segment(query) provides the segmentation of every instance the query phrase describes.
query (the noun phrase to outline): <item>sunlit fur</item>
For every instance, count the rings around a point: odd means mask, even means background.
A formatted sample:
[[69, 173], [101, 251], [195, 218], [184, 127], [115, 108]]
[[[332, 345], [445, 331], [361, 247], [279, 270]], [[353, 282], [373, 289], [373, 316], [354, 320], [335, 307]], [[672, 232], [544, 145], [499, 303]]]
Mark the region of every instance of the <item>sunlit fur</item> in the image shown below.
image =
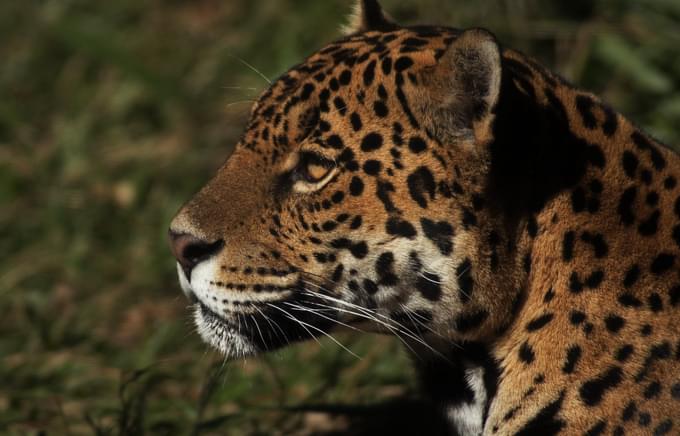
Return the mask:
[[489, 31], [430, 27], [401, 28], [386, 20], [375, 1], [365, 0], [352, 34], [319, 50], [279, 78], [259, 98], [234, 153], [214, 177], [180, 211], [170, 227], [174, 235], [187, 234], [221, 248], [179, 275], [184, 291], [195, 301], [198, 330], [205, 340], [233, 359], [313, 338], [332, 335], [337, 327], [377, 331], [398, 336], [412, 355], [422, 385], [458, 434], [603, 434], [665, 434], [680, 428], [680, 345], [678, 341], [680, 210], [677, 189], [680, 159], [596, 97], [573, 86], [517, 51], [501, 48]]

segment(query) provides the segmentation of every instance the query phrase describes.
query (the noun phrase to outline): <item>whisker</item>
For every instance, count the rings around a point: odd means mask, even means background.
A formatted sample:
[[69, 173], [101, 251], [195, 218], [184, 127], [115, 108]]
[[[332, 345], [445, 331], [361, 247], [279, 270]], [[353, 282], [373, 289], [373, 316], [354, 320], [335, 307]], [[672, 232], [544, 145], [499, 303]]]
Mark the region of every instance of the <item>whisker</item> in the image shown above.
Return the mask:
[[226, 108], [239, 104], [249, 103], [253, 104], [257, 102], [256, 101], [251, 99], [246, 99], [248, 100], [240, 100], [226, 104]]
[[363, 332], [362, 330], [350, 325], [337, 320], [325, 315], [318, 313], [320, 311], [289, 303], [285, 303], [295, 309], [312, 313], [320, 317], [335, 323], [351, 329], [356, 331]]
[[283, 336], [283, 337], [286, 342], [286, 344], [290, 344], [290, 341], [283, 330], [278, 324], [275, 320], [273, 320], [268, 316], [263, 311], [256, 307], [254, 307], [264, 318], [270, 326], [272, 330], [278, 337], [278, 333], [276, 333], [275, 329], [274, 331], [275, 325], [279, 332], [280, 331]]
[[269, 306], [283, 312], [285, 316], [301, 325], [305, 331], [309, 334], [309, 336], [317, 342], [321, 347], [323, 346], [316, 336], [313, 335], [306, 327], [302, 322], [293, 316], [285, 310], [275, 305], [270, 303], [265, 303]]
[[231, 54], [228, 55], [236, 59], [241, 63], [257, 74], [261, 77], [270, 85], [272, 84], [272, 81], [260, 71], [252, 65], [241, 58], [235, 55]]
[[[285, 312], [286, 316], [297, 322], [302, 326], [306, 326], [315, 330], [326, 336], [331, 340], [350, 354], [360, 360], [362, 360], [362, 358], [353, 352], [348, 348], [328, 333], [317, 327], [300, 320], [290, 315], [282, 309], [276, 306], [272, 305], [274, 307]], [[317, 338], [317, 343], [319, 342]]]
[[[432, 351], [438, 353], [435, 349], [430, 346], [421, 338], [420, 338], [412, 332], [406, 327], [395, 321], [390, 318], [385, 317], [390, 321], [388, 323], [377, 318], [376, 315], [384, 317], [385, 316], [374, 312], [365, 313], [366, 309], [360, 307], [337, 299], [337, 302], [347, 303], [351, 307], [353, 306], [361, 312], [359, 312], [338, 308], [337, 310], [367, 319], [375, 322], [387, 328], [388, 330], [396, 335], [404, 345], [412, 351], [414, 355], [418, 355], [415, 351], [400, 335], [400, 333], [416, 342], [421, 344]], [[313, 292], [312, 296], [323, 297], [331, 299], [331, 301], [336, 300], [330, 297], [310, 291]], [[394, 322], [398, 327], [393, 326], [390, 322]]]
[[222, 89], [237, 90], [243, 90], [254, 91], [258, 91], [258, 88], [254, 87], [249, 87], [231, 86], [223, 86]]

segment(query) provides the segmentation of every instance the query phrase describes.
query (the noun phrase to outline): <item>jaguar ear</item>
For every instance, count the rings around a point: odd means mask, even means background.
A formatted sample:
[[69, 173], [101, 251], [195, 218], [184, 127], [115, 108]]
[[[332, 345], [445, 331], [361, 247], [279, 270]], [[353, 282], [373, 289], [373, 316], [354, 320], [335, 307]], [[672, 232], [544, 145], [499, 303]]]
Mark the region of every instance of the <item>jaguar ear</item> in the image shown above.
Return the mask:
[[460, 139], [472, 139], [477, 144], [488, 144], [492, 139], [492, 129], [495, 108], [500, 95], [502, 69], [500, 48], [494, 36], [488, 31], [481, 29], [471, 29], [463, 32], [442, 52], [437, 53], [437, 58], [433, 65], [424, 68], [418, 73], [419, 84], [416, 88], [413, 104], [430, 130], [442, 140]]
[[354, 6], [353, 12], [350, 16], [349, 23], [343, 27], [343, 33], [347, 35], [357, 33], [361, 33], [369, 31], [389, 31], [397, 29], [399, 27], [382, 9], [377, 0], [357, 0]]

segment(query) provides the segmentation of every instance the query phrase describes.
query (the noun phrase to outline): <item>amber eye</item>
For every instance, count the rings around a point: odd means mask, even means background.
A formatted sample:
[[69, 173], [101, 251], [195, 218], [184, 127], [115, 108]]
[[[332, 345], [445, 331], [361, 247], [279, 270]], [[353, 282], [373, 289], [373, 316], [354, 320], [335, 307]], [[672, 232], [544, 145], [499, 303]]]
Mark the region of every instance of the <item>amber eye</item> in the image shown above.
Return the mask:
[[299, 159], [295, 168], [292, 173], [294, 181], [298, 183], [306, 184], [308, 187], [298, 187], [298, 191], [308, 191], [321, 188], [331, 177], [334, 172], [336, 165], [334, 161], [312, 152], [303, 152], [299, 154]]

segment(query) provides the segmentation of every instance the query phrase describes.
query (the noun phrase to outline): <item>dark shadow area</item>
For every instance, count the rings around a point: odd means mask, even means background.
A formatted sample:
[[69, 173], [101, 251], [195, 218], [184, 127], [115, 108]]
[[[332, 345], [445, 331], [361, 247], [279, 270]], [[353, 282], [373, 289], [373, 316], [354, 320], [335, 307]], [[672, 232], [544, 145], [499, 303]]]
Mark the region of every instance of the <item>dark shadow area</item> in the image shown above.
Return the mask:
[[363, 406], [340, 404], [308, 405], [292, 408], [287, 410], [300, 413], [317, 415], [313, 419], [304, 421], [324, 427], [319, 429], [311, 428], [303, 429], [302, 434], [313, 436], [336, 436], [347, 435], [358, 436], [389, 435], [394, 436], [409, 435], [454, 436], [447, 430], [445, 421], [434, 405], [426, 401], [412, 398], [399, 398], [387, 402]]

